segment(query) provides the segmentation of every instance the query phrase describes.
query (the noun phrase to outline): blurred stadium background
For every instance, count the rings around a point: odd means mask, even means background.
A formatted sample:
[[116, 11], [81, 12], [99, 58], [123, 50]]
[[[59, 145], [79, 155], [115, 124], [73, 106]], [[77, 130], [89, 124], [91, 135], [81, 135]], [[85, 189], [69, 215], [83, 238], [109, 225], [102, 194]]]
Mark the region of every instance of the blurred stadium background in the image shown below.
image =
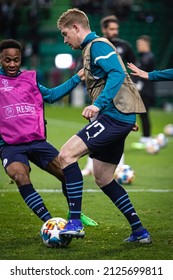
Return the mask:
[[[63, 12], [72, 7], [76, 7], [81, 9], [86, 12], [90, 20], [91, 29], [101, 36], [100, 25], [100, 19], [104, 16], [111, 14], [117, 15], [120, 21], [120, 38], [127, 40], [131, 43], [137, 56], [136, 47], [136, 41], [137, 37], [144, 34], [152, 37], [152, 50], [156, 58], [156, 69], [173, 68], [173, 0], [78, 0], [0, 0], [0, 39], [11, 38], [19, 40], [23, 46], [23, 67], [27, 69], [36, 69], [39, 74], [39, 82], [46, 86], [51, 87], [56, 85], [64, 81], [76, 72], [75, 66], [77, 61], [81, 54], [81, 51], [74, 51], [63, 43], [63, 39], [56, 26], [57, 19]], [[156, 84], [156, 97], [155, 107], [165, 107], [169, 110], [173, 110], [173, 88], [170, 82], [164, 83], [160, 82]], [[69, 68], [61, 69], [55, 67], [55, 56], [63, 53], [71, 54], [73, 58], [73, 63]], [[70, 98], [65, 102], [70, 102]]]
[[[80, 242], [76, 240], [72, 243], [71, 250], [48, 250], [40, 241], [39, 231], [41, 224], [26, 207], [0, 164], [0, 200], [1, 210], [0, 215], [1, 231], [0, 238], [0, 260], [81, 260], [103, 259], [124, 260], [167, 260], [173, 257], [172, 250], [173, 240], [172, 203], [173, 199], [172, 184], [173, 179], [172, 164], [173, 136], [169, 137], [168, 146], [152, 156], [143, 149], [134, 149], [132, 145], [138, 141], [141, 132], [129, 134], [125, 148], [125, 160], [135, 171], [135, 179], [132, 186], [126, 186], [144, 223], [151, 232], [154, 240], [152, 246], [145, 247], [127, 246], [122, 243], [122, 239], [126, 237], [128, 226], [119, 213], [112, 212], [112, 204], [103, 200], [102, 193], [99, 193], [93, 176], [86, 176], [84, 180], [85, 190], [83, 200], [83, 211], [99, 223], [99, 227], [87, 227], [87, 238]], [[57, 20], [61, 13], [72, 7], [77, 7], [86, 12], [90, 20], [91, 29], [101, 35], [100, 28], [100, 19], [104, 16], [115, 13], [120, 19], [120, 38], [127, 40], [131, 43], [136, 53], [136, 38], [145, 34], [152, 37], [152, 50], [155, 55], [157, 69], [173, 68], [173, 0], [55, 0], [0, 0], [0, 40], [7, 38], [13, 38], [19, 40], [23, 46], [23, 69], [36, 69], [39, 74], [39, 82], [45, 86], [52, 87], [64, 81], [76, 72], [75, 65], [81, 54], [81, 51], [74, 51], [63, 43], [63, 39], [56, 26]], [[63, 106], [49, 105], [46, 108], [46, 118], [48, 122], [48, 140], [58, 149], [87, 122], [81, 116], [81, 108], [72, 108], [77, 104], [81, 106], [78, 93], [77, 98], [73, 103], [73, 91], [68, 99], [63, 99], [62, 103], [71, 105]], [[66, 217], [67, 206], [61, 190], [61, 184], [52, 176], [48, 176], [31, 163], [32, 169], [31, 177], [33, 184], [42, 195], [48, 207], [54, 216]], [[156, 101], [151, 112], [151, 117], [153, 124], [153, 135], [160, 133], [166, 125], [173, 122], [172, 114], [173, 110], [173, 82], [156, 82]], [[73, 62], [70, 68], [61, 69], [55, 67], [55, 56], [64, 53], [73, 55]], [[86, 162], [86, 157], [80, 159], [80, 165], [83, 169]]]

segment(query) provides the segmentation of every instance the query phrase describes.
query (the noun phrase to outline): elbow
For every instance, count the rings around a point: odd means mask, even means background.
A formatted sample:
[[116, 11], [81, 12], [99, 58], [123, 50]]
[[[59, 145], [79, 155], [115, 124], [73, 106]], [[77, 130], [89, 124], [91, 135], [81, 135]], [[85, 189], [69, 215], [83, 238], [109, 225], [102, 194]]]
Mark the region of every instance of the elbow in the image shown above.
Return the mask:
[[49, 104], [53, 104], [55, 101], [51, 99], [49, 99]]
[[122, 73], [121, 71], [120, 80], [121, 85], [124, 81], [126, 77], [126, 75], [123, 71]]
[[117, 75], [122, 82], [123, 82], [126, 77], [126, 75], [127, 75], [123, 69], [118, 69], [120, 70], [116, 73], [116, 77]]

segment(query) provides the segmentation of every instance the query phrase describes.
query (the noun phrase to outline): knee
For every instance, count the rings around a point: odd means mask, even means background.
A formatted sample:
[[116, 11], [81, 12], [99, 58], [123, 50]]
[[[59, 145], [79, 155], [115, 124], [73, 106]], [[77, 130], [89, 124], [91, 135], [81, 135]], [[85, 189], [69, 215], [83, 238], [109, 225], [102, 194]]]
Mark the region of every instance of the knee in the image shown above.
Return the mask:
[[18, 169], [14, 169], [10, 171], [10, 175], [8, 172], [8, 174], [10, 177], [11, 178], [14, 180], [18, 187], [19, 186], [20, 186], [30, 183], [29, 177], [27, 173], [19, 170]]
[[99, 176], [100, 177], [96, 176], [95, 177], [95, 182], [100, 188], [104, 186], [103, 183], [103, 181], [101, 177]]
[[95, 183], [101, 188], [109, 184], [114, 178], [111, 176], [103, 176], [105, 175], [101, 176], [102, 175], [98, 176], [95, 176]]
[[71, 164], [72, 162], [70, 154], [68, 151], [69, 150], [62, 149], [59, 154], [58, 157], [60, 166], [62, 169]]
[[16, 172], [14, 176], [14, 179], [13, 179], [19, 187], [20, 186], [21, 186], [29, 183], [30, 181], [27, 175], [27, 174], [19, 172]]

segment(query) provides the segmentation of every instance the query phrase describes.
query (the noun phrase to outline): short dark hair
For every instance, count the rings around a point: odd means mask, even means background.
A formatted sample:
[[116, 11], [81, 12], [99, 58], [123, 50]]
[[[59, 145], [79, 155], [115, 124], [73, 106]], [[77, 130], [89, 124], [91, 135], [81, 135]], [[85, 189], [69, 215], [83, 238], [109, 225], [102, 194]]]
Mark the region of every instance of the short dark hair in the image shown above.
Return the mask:
[[143, 40], [147, 42], [151, 45], [152, 41], [152, 38], [148, 35], [142, 35], [138, 37], [137, 40]]
[[101, 19], [100, 24], [102, 28], [107, 28], [109, 23], [113, 22], [119, 24], [119, 22], [118, 18], [114, 15], [111, 15], [107, 16]]
[[22, 50], [22, 46], [17, 40], [11, 39], [4, 39], [6, 40], [2, 40], [0, 43], [0, 52], [1, 52], [5, 49], [12, 48], [19, 49], [20, 52]]

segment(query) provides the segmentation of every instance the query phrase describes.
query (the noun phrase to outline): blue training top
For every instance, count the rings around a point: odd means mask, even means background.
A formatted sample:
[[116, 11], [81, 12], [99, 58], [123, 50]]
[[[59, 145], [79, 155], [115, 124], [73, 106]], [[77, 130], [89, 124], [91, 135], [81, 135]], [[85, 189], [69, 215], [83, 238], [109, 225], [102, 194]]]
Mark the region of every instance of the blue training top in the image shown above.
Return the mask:
[[[116, 120], [128, 123], [134, 124], [136, 120], [136, 114], [125, 114], [117, 110], [114, 105], [112, 100], [118, 92], [125, 78], [125, 74], [119, 61], [117, 55], [115, 51], [111, 46], [104, 42], [93, 42], [90, 50], [91, 52], [91, 71], [93, 75], [96, 79], [106, 77], [106, 83], [104, 88], [93, 104], [99, 108], [101, 114], [105, 114]], [[98, 37], [95, 32], [90, 32], [86, 37], [82, 43], [81, 46], [82, 49], [89, 43], [94, 39]]]
[[151, 72], [148, 73], [149, 79], [149, 80], [154, 81], [173, 81], [173, 68], [169, 68], [171, 69], [159, 70], [155, 70]]

